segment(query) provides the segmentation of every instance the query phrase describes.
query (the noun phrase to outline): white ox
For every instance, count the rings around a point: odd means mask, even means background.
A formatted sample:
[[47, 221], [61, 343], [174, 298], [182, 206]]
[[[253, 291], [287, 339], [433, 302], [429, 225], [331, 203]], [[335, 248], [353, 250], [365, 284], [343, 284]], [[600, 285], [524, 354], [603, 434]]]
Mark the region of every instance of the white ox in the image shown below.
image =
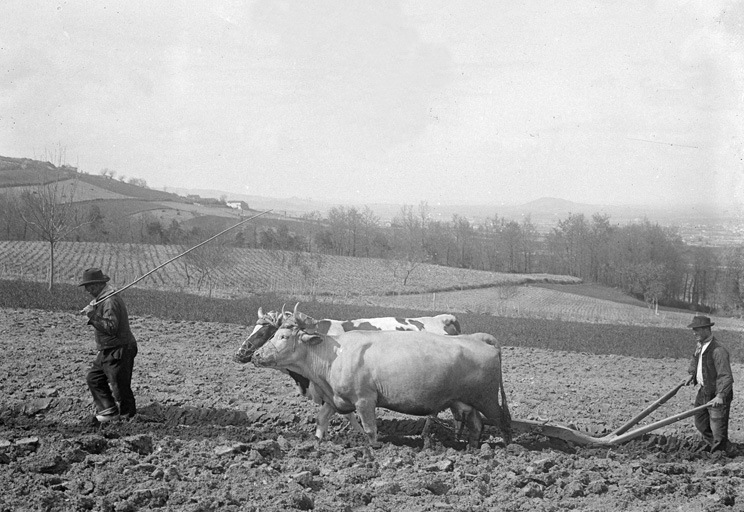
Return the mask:
[[[459, 322], [453, 314], [441, 314], [431, 317], [402, 318], [393, 317], [366, 318], [351, 320], [340, 320], [326, 319], [316, 320], [298, 312], [305, 322], [314, 324], [314, 331], [320, 334], [337, 335], [356, 330], [391, 331], [424, 331], [445, 335], [459, 335], [461, 331]], [[257, 321], [250, 335], [241, 345], [234, 358], [238, 363], [250, 362], [254, 353], [264, 345], [293, 313], [272, 311], [265, 313], [259, 308], [257, 314]], [[322, 405], [323, 399], [309, 379], [296, 371], [286, 370], [296, 383], [302, 395], [307, 397]], [[354, 413], [344, 414], [354, 430], [363, 432]], [[453, 416], [458, 421], [471, 411], [453, 408]], [[321, 439], [326, 435], [319, 423], [316, 429], [316, 437]], [[432, 422], [428, 418], [424, 428], [424, 434], [428, 434]]]
[[495, 339], [487, 334], [444, 336], [423, 331], [407, 332], [385, 331], [352, 331], [336, 336], [315, 333], [313, 327], [296, 314], [289, 317], [269, 341], [253, 355], [253, 363], [257, 366], [291, 370], [307, 377], [313, 384], [323, 403], [317, 419], [319, 439], [324, 438], [330, 418], [335, 411], [346, 415], [356, 410], [372, 446], [378, 446], [375, 407], [381, 407], [411, 415], [435, 415], [448, 408], [462, 415], [470, 429], [469, 446], [476, 448], [483, 430], [479, 412], [500, 426], [504, 442], [509, 443], [511, 439], [511, 420], [502, 381], [501, 352]]

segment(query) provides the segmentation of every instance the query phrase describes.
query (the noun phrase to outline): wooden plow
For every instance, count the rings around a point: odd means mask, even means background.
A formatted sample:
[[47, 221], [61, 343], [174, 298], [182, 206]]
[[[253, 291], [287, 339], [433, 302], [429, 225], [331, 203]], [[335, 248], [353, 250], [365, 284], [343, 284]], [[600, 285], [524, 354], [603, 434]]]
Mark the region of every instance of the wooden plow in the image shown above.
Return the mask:
[[544, 422], [528, 420], [512, 420], [512, 429], [517, 432], [540, 434], [547, 437], [560, 439], [580, 445], [591, 446], [612, 446], [624, 443], [639, 437], [647, 433], [689, 417], [706, 408], [711, 404], [705, 404], [684, 412], [678, 413], [645, 426], [631, 430], [631, 428], [675, 395], [681, 387], [685, 386], [684, 382], [679, 384], [626, 423], [612, 432], [602, 437], [595, 437], [567, 426], [551, 425]]

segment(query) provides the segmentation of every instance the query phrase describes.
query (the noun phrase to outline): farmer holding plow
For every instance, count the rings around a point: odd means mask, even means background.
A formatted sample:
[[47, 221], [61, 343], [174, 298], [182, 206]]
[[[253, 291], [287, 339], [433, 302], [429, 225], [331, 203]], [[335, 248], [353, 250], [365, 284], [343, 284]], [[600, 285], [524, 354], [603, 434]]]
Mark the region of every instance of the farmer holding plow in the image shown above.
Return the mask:
[[695, 426], [701, 433], [711, 452], [721, 451], [726, 452], [728, 445], [728, 428], [730, 408], [733, 397], [733, 380], [729, 354], [726, 348], [718, 342], [711, 332], [711, 328], [714, 324], [708, 316], [695, 316], [692, 321], [687, 327], [692, 329], [697, 343], [695, 352], [692, 358], [688, 370], [690, 377], [684, 380], [685, 385], [700, 384], [694, 406], [709, 404], [708, 408], [703, 409], [694, 415]]
[[131, 383], [134, 360], [138, 350], [136, 340], [130, 329], [127, 309], [123, 300], [108, 283], [109, 279], [98, 267], [84, 270], [80, 285], [93, 297], [93, 301], [82, 310], [88, 318], [88, 324], [94, 328], [97, 352], [97, 356], [87, 375], [87, 384], [92, 394], [96, 410], [96, 423], [108, 422], [121, 417], [131, 419], [136, 413], [135, 398], [131, 387]]

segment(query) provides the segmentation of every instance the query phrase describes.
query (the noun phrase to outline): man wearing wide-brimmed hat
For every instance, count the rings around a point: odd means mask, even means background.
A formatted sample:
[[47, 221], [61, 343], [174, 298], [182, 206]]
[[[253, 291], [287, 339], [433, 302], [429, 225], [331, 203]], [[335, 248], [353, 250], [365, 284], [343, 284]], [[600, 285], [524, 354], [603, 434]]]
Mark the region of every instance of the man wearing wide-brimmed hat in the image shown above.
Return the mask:
[[721, 451], [725, 452], [728, 447], [728, 429], [729, 415], [733, 394], [733, 379], [729, 354], [726, 348], [718, 342], [711, 332], [711, 328], [714, 324], [708, 316], [694, 316], [693, 320], [687, 327], [692, 329], [697, 343], [695, 352], [688, 369], [690, 377], [685, 380], [685, 385], [696, 384], [700, 385], [695, 401], [695, 408], [706, 403], [710, 406], [694, 416], [694, 422], [712, 452]]
[[130, 329], [127, 308], [121, 296], [108, 284], [109, 278], [99, 268], [91, 268], [84, 271], [79, 286], [83, 287], [94, 299], [83, 311], [88, 317], [88, 324], [94, 327], [97, 356], [87, 375], [87, 384], [92, 394], [96, 410], [96, 421], [102, 423], [123, 417], [128, 419], [134, 416], [136, 412], [135, 400], [131, 385], [134, 360], [138, 350], [136, 340]]

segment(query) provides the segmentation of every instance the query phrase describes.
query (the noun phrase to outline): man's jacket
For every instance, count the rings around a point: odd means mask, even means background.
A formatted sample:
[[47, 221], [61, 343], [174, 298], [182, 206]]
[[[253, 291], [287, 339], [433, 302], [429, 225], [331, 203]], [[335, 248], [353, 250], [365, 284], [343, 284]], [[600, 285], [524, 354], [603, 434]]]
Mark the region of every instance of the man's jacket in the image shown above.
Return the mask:
[[[107, 298], [99, 304], [95, 306], [95, 311], [89, 317], [88, 324], [95, 328], [95, 338], [97, 350], [102, 350], [136, 343], [136, 340], [130, 329], [128, 314], [126, 306], [122, 298], [118, 294]], [[98, 298], [107, 296], [115, 291], [111, 286], [107, 285], [98, 296]]]
[[[733, 396], [733, 378], [730, 363], [729, 353], [725, 347], [718, 343], [714, 336], [702, 355], [702, 368], [704, 392], [710, 396], [717, 396], [726, 402], [730, 402]], [[699, 384], [697, 381], [697, 367], [700, 356], [700, 350], [696, 350], [696, 354], [692, 357], [688, 371], [693, 377], [695, 384]]]

